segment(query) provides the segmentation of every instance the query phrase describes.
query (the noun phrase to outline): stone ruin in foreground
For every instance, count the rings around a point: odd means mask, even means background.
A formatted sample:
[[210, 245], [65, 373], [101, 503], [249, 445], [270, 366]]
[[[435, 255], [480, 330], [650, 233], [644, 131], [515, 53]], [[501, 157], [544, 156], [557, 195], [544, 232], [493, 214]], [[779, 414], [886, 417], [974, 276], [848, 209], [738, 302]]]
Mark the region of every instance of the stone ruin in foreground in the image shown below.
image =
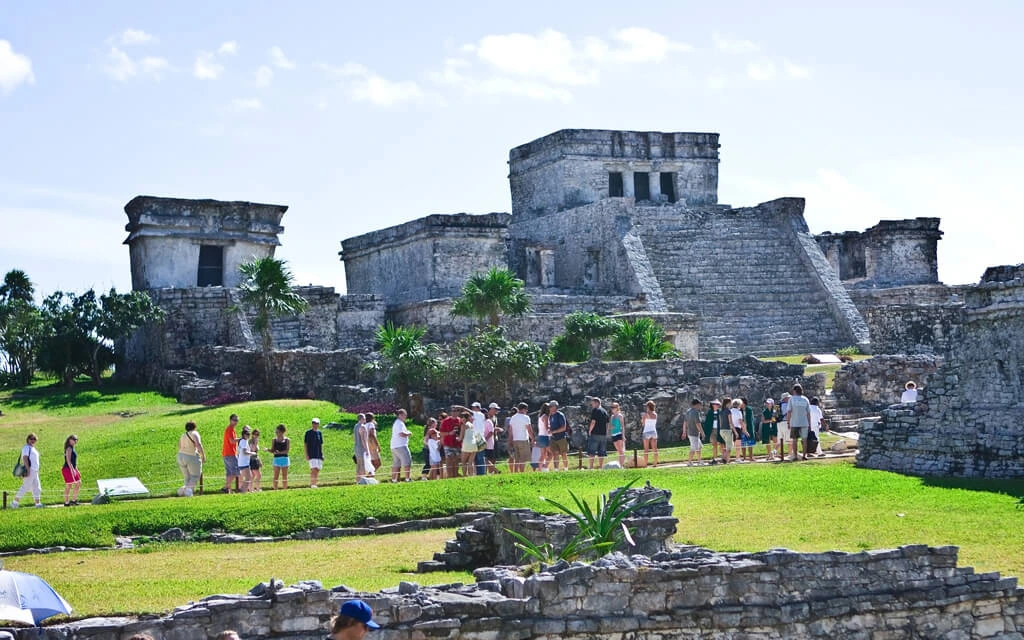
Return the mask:
[[[222, 629], [236, 629], [243, 638], [321, 640], [330, 617], [344, 600], [359, 596], [370, 604], [383, 628], [369, 637], [385, 640], [555, 640], [666, 640], [670, 638], [772, 640], [796, 638], [958, 640], [972, 638], [1024, 638], [1024, 591], [1014, 579], [957, 566], [957, 548], [913, 545], [882, 551], [806, 553], [777, 549], [756, 553], [718, 553], [698, 547], [665, 545], [665, 538], [675, 530], [670, 504], [660, 503], [634, 521], [637, 540], [651, 555], [612, 554], [589, 564], [561, 561], [526, 574], [509, 567], [485, 567], [475, 570], [476, 584], [422, 587], [410, 582], [376, 593], [355, 593], [343, 585], [327, 591], [315, 582], [287, 587], [266, 583], [257, 586], [249, 596], [211, 596], [161, 617], [91, 619], [48, 628], [16, 631], [18, 640], [124, 640], [134, 633], [148, 632], [158, 640], [212, 640]], [[508, 537], [498, 525], [510, 525], [538, 541], [549, 528], [564, 532], [563, 519], [507, 510], [459, 529], [457, 538], [468, 543], [462, 549], [487, 549], [504, 558]], [[663, 492], [649, 488], [631, 490], [641, 497]]]

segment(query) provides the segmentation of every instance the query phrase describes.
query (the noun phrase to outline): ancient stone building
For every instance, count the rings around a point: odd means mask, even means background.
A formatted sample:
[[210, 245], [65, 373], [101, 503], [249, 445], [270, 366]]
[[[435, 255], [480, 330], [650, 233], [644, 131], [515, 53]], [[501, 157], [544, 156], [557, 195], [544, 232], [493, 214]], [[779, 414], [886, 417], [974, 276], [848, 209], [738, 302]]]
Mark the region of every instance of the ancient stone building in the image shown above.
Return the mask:
[[283, 230], [280, 221], [288, 206], [235, 201], [228, 202], [206, 199], [200, 200], [143, 196], [136, 196], [124, 208], [129, 220], [126, 229], [130, 234], [123, 243], [129, 245], [133, 290], [146, 290], [173, 287], [237, 286], [240, 280], [238, 266], [255, 257], [273, 256], [275, 247], [280, 245], [278, 236]]
[[[539, 305], [553, 304], [561, 314], [580, 309], [611, 313], [630, 310], [666, 314], [692, 314], [696, 327], [696, 352], [701, 358], [825, 351], [852, 344], [871, 349], [867, 325], [805, 224], [802, 198], [785, 198], [745, 209], [717, 205], [718, 135], [711, 133], [671, 133], [565, 129], [512, 149], [509, 157], [512, 216], [434, 216], [342, 241], [349, 292], [383, 294], [395, 319], [424, 318], [423, 305], [446, 307], [427, 299], [455, 295], [458, 283], [475, 270], [491, 266], [508, 266], [520, 276]], [[472, 254], [437, 251], [445, 235]], [[432, 318], [443, 323], [442, 313]]]
[[819, 246], [842, 281], [850, 286], [860, 288], [884, 288], [911, 285], [938, 283], [938, 269], [937, 244], [942, 235], [939, 218], [918, 218], [905, 220], [884, 220], [863, 232], [848, 231], [835, 234], [828, 232], [816, 236]]

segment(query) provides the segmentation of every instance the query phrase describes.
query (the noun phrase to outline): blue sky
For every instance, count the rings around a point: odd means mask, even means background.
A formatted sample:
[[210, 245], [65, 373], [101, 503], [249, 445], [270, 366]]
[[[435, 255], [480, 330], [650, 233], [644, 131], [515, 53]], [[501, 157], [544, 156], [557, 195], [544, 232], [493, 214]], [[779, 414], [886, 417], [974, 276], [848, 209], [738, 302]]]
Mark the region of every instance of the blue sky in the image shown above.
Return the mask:
[[332, 2], [123, 2], [69, 3], [0, 1], [0, 270], [25, 269], [41, 291], [131, 288], [122, 206], [136, 194], [247, 200], [290, 205], [278, 256], [289, 260], [299, 282], [344, 287], [344, 269], [337, 256], [341, 239], [432, 213], [509, 211], [508, 149], [561, 128], [610, 128], [664, 131], [712, 131], [721, 133], [720, 201], [741, 207], [783, 196], [805, 196], [811, 231], [863, 230], [882, 219], [940, 215], [945, 236], [939, 246], [940, 276], [947, 283], [975, 282], [986, 265], [1024, 262], [1018, 238], [1024, 204], [1024, 128], [1021, 124], [1024, 2], [959, 3], [685, 2], [350, 3]]

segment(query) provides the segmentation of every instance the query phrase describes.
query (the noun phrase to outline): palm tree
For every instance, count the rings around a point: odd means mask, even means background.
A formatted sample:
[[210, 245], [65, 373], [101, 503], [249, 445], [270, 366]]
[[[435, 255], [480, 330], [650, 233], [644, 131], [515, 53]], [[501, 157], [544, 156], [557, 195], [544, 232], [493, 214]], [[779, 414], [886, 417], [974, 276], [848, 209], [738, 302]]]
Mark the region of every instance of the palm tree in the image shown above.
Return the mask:
[[410, 386], [415, 385], [421, 388], [427, 385], [436, 377], [440, 370], [439, 347], [435, 344], [425, 344], [420, 341], [426, 332], [424, 327], [397, 327], [390, 321], [383, 326], [379, 327], [375, 335], [376, 343], [381, 355], [381, 360], [370, 363], [369, 368], [385, 372], [388, 384], [394, 386], [399, 404], [408, 411]]
[[530, 310], [530, 303], [524, 289], [524, 282], [507, 269], [494, 267], [487, 272], [475, 274], [469, 278], [463, 287], [460, 297], [454, 301], [450, 315], [457, 316], [472, 317], [477, 320], [481, 328], [486, 325], [498, 326], [500, 315], [504, 314], [515, 317], [523, 315]]
[[2, 285], [0, 285], [0, 302], [12, 302], [14, 301], [33, 302], [34, 292], [34, 287], [26, 273], [18, 269], [13, 269], [5, 274]]
[[[285, 262], [271, 257], [255, 258], [239, 266], [243, 279], [239, 286], [240, 302], [254, 312], [253, 328], [260, 333], [266, 381], [269, 385], [271, 377], [271, 361], [270, 356], [273, 346], [273, 340], [271, 332], [271, 321], [276, 318], [300, 314], [307, 310], [308, 302], [292, 290], [293, 277]], [[242, 312], [241, 308], [235, 306], [235, 311]]]

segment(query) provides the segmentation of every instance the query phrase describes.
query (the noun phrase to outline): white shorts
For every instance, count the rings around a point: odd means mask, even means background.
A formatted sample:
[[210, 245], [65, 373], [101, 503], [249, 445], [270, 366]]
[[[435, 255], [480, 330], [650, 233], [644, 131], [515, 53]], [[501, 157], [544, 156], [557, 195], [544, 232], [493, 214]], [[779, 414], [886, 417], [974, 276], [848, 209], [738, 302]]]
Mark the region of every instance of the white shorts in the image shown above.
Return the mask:
[[310, 469], [322, 469], [323, 465], [323, 459], [319, 459], [313, 458], [308, 461]]
[[688, 436], [690, 444], [690, 448], [691, 452], [700, 452], [702, 449], [702, 441], [700, 436]]
[[644, 431], [642, 434], [642, 439], [646, 440], [647, 439], [658, 439], [658, 431]]
[[787, 421], [779, 421], [777, 424], [778, 440], [781, 442], [786, 442], [791, 440], [789, 426]]

